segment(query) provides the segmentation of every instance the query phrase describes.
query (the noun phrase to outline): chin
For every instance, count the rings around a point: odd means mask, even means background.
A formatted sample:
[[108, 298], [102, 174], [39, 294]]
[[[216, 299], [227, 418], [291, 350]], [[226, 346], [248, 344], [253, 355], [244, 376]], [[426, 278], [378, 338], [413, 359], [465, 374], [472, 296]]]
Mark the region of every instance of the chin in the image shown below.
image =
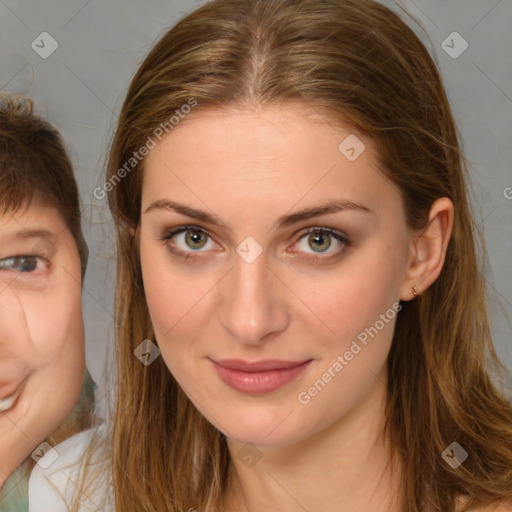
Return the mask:
[[262, 448], [282, 447], [294, 445], [302, 440], [301, 433], [288, 430], [283, 432], [277, 433], [277, 431], [271, 432], [262, 431], [261, 429], [256, 428], [250, 431], [240, 429], [235, 431], [230, 432], [233, 437], [225, 436], [230, 440], [243, 445], [253, 445]]
[[[271, 446], [291, 444], [299, 440], [304, 430], [304, 419], [294, 418], [293, 409], [275, 408], [263, 405], [253, 408], [243, 405], [216, 412], [215, 419], [206, 415], [206, 419], [228, 438], [241, 443], [248, 443], [261, 446]], [[302, 422], [302, 426], [296, 424]]]

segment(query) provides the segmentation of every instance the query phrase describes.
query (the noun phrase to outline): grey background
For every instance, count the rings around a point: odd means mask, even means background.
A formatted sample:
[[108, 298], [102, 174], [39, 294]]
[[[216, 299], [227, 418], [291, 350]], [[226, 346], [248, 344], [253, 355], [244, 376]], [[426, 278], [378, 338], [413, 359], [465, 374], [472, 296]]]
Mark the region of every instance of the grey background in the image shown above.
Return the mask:
[[[88, 366], [102, 393], [109, 370], [113, 337], [113, 297], [115, 266], [114, 240], [106, 200], [97, 200], [92, 191], [101, 185], [106, 152], [128, 84], [143, 58], [163, 33], [184, 14], [201, 5], [202, 1], [152, 0], [148, 1], [94, 0], [56, 1], [0, 0], [0, 89], [13, 93], [26, 94], [34, 98], [36, 110], [58, 128], [65, 140], [74, 164], [82, 198], [85, 234], [90, 248], [90, 258], [83, 292], [86, 333], [86, 349]], [[411, 24], [438, 62], [470, 162], [474, 191], [478, 204], [477, 217], [483, 227], [488, 248], [490, 268], [486, 276], [493, 292], [489, 303], [496, 349], [503, 362], [512, 369], [511, 323], [507, 318], [512, 311], [512, 187], [512, 91], [512, 0], [404, 0], [401, 4], [420, 21], [428, 34], [430, 41], [416, 24]], [[44, 60], [31, 46], [43, 32], [48, 32], [58, 43], [57, 51]], [[468, 49], [456, 59], [443, 50], [443, 41], [458, 51], [462, 40], [448, 38], [456, 30], [468, 43]]]

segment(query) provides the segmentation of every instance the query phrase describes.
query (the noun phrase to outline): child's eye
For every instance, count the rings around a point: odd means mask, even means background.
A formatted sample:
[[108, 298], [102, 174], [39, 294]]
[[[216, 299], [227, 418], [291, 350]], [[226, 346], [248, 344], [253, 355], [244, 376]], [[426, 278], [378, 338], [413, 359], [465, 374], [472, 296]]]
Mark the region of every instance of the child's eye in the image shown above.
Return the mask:
[[17, 256], [0, 259], [0, 271], [3, 270], [20, 272], [27, 273], [34, 272], [37, 270], [41, 270], [45, 262], [40, 257], [27, 255], [28, 256]]

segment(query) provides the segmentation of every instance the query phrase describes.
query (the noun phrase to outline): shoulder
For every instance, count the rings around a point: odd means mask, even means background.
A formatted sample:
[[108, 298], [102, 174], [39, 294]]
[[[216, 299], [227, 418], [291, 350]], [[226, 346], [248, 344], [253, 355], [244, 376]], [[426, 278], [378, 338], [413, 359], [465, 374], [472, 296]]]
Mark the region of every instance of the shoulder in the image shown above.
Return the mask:
[[19, 467], [14, 470], [0, 489], [0, 510], [3, 512], [15, 512], [26, 511], [28, 507], [28, 494], [27, 490], [30, 471], [30, 462], [27, 458]]
[[[93, 434], [102, 435], [106, 428], [102, 425], [81, 432], [69, 438], [52, 448], [48, 446], [41, 451], [42, 455], [30, 475], [28, 484], [29, 512], [63, 512], [68, 510], [77, 492], [81, 491], [81, 473], [83, 458], [90, 443]], [[97, 480], [97, 493], [106, 494], [105, 478]], [[85, 503], [81, 503], [85, 506], [79, 510], [89, 510]], [[91, 501], [84, 496], [84, 502]]]

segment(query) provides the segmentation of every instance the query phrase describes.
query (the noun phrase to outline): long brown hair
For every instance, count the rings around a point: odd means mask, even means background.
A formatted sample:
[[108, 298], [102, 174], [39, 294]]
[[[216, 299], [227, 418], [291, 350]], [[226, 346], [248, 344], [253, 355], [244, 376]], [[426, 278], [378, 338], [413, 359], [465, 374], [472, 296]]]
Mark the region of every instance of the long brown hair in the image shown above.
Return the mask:
[[[505, 370], [493, 351], [486, 302], [486, 286], [482, 275], [485, 263], [476, 257], [483, 241], [472, 214], [468, 172], [458, 132], [436, 63], [413, 30], [392, 10], [371, 0], [212, 0], [181, 20], [158, 41], [133, 78], [123, 105], [109, 155], [106, 188], [116, 228], [118, 254], [116, 308], [117, 392], [111, 446], [114, 493], [117, 512], [152, 511], [222, 510], [231, 466], [225, 436], [208, 423], [190, 402], [160, 357], [148, 368], [134, 357], [133, 351], [144, 339], [155, 339], [144, 294], [137, 241], [129, 227], [139, 225], [143, 164], [133, 157], [164, 125], [170, 133], [169, 119], [191, 100], [198, 102], [195, 110], [254, 104], [262, 106], [295, 102], [313, 107], [331, 122], [340, 121], [375, 142], [382, 172], [399, 187], [403, 197], [408, 227], [419, 230], [426, 227], [431, 203], [439, 197], [449, 197], [455, 205], [455, 220], [444, 266], [439, 278], [414, 301], [402, 303], [388, 360], [389, 377], [386, 410], [386, 430], [403, 464], [403, 512], [452, 511], [463, 497], [466, 511], [471, 505], [512, 498], [512, 407], [491, 380], [491, 371]], [[453, 470], [440, 455], [455, 440], [471, 455], [461, 466]]]

